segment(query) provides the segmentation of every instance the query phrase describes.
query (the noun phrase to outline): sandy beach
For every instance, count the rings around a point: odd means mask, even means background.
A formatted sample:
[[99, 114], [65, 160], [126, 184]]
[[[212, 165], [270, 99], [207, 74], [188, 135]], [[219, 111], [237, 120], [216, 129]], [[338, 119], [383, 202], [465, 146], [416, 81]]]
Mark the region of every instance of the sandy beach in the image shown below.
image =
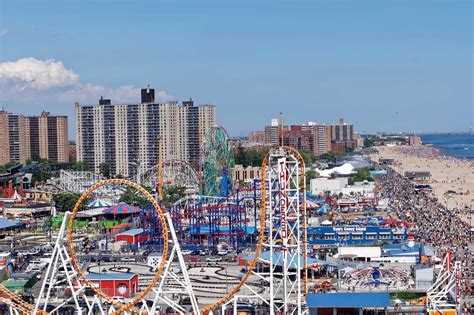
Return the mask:
[[[438, 150], [432, 147], [426, 146], [396, 146], [392, 147], [382, 146], [376, 147], [379, 153], [371, 155], [372, 160], [377, 161], [381, 158], [394, 159], [396, 164], [392, 166], [394, 170], [403, 175], [405, 171], [427, 171], [431, 172], [431, 185], [433, 189], [433, 193], [443, 205], [447, 205], [448, 209], [454, 211], [464, 220], [469, 223], [468, 210], [474, 208], [474, 161], [470, 160], [463, 160], [445, 156]], [[454, 193], [445, 194], [449, 191], [454, 191]]]

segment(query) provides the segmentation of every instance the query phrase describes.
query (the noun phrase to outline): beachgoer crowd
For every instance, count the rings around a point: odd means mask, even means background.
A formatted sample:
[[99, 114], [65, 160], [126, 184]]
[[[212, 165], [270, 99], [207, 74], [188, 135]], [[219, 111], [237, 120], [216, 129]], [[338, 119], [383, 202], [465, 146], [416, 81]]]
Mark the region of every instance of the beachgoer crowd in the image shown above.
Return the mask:
[[469, 241], [469, 225], [458, 217], [459, 209], [448, 209], [434, 196], [427, 192], [416, 192], [414, 185], [409, 179], [397, 173], [389, 167], [380, 166], [387, 171], [387, 175], [379, 176], [381, 183], [381, 198], [387, 198], [399, 215], [412, 224], [412, 228], [417, 241], [432, 247], [439, 258], [443, 258], [447, 250], [451, 251], [452, 255], [454, 261], [461, 261], [463, 282], [462, 287], [463, 294], [469, 294], [470, 262], [471, 257], [468, 245]]

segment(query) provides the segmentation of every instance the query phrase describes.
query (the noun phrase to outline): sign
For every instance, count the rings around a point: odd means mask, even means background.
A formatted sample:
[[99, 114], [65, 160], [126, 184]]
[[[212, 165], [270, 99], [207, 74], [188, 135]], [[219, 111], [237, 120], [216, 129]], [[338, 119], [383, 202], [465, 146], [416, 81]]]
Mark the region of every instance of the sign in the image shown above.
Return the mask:
[[356, 226], [352, 227], [333, 227], [333, 230], [336, 232], [362, 232], [366, 231], [366, 227], [361, 227]]
[[280, 226], [280, 234], [282, 241], [282, 250], [284, 253], [287, 249], [288, 239], [288, 229], [287, 214], [289, 202], [289, 198], [288, 194], [289, 188], [289, 170], [288, 170], [286, 158], [278, 158], [279, 197], [280, 197], [279, 201], [280, 219], [281, 219]]

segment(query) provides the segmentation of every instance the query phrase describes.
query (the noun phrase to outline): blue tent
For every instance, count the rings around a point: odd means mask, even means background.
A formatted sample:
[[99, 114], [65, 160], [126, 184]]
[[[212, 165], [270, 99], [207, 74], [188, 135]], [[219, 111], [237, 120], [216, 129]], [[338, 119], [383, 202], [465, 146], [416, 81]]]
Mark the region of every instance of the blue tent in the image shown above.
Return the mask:
[[317, 210], [317, 213], [321, 215], [326, 214], [327, 214], [328, 210], [329, 210], [329, 206], [326, 204], [325, 204]]

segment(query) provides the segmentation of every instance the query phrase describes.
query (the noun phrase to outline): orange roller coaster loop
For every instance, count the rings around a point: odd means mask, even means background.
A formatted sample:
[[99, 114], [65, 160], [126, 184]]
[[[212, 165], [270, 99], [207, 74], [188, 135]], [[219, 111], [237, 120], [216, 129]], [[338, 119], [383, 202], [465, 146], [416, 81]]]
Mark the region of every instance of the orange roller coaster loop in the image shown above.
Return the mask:
[[73, 233], [73, 223], [77, 212], [89, 195], [98, 188], [105, 185], [112, 184], [126, 185], [134, 189], [143, 194], [154, 207], [160, 219], [162, 225], [164, 242], [163, 243], [163, 247], [162, 260], [155, 276], [148, 287], [137, 296], [134, 300], [127, 304], [113, 303], [121, 308], [110, 314], [117, 315], [131, 310], [134, 306], [145, 298], [149, 292], [151, 292], [161, 276], [165, 268], [168, 252], [168, 228], [166, 223], [166, 219], [162, 211], [154, 197], [145, 189], [139, 185], [131, 181], [123, 179], [105, 179], [94, 184], [81, 195], [74, 208], [70, 216], [69, 220], [67, 238], [71, 261], [79, 275], [80, 275], [87, 286], [96, 294], [102, 298], [112, 303], [112, 298], [93, 285], [93, 284], [87, 277], [79, 265], [76, 258], [74, 246], [72, 239]]

